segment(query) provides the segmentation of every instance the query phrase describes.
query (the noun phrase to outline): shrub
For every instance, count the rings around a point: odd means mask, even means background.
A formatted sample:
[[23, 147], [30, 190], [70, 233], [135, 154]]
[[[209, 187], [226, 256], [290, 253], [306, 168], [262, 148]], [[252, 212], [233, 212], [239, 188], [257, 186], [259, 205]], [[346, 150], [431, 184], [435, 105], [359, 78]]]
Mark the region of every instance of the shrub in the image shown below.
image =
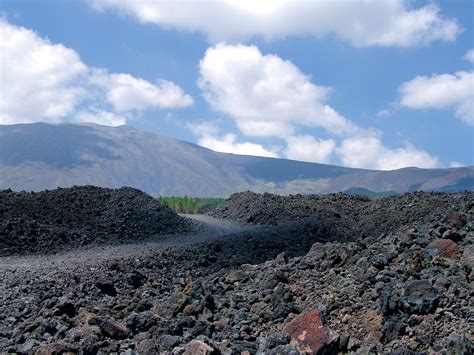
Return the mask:
[[223, 203], [226, 200], [222, 198], [199, 198], [184, 196], [161, 196], [157, 198], [161, 203], [166, 205], [177, 213], [192, 214], [202, 213], [207, 211]]

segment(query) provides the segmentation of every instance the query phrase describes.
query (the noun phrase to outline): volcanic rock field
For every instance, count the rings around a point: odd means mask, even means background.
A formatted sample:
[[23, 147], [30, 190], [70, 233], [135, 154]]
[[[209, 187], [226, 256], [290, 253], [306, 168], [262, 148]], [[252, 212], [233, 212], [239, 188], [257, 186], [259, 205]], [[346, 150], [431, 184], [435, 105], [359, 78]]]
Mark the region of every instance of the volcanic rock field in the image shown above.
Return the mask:
[[473, 333], [474, 192], [432, 193], [420, 192], [380, 198], [334, 194], [322, 196], [283, 196], [246, 192], [232, 195], [225, 203], [207, 215], [179, 216], [146, 194], [131, 188], [109, 189], [87, 186], [32, 193], [0, 190], [0, 353], [51, 354], [75, 353], [86, 354], [273, 354], [398, 353], [472, 354]]

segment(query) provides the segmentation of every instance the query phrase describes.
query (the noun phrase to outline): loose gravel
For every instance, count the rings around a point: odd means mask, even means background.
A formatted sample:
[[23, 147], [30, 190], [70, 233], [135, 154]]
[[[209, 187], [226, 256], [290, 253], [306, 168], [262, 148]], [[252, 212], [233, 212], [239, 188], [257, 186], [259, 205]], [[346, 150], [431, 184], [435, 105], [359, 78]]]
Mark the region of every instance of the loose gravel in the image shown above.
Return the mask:
[[218, 218], [195, 216], [193, 222], [186, 222], [191, 231], [184, 234], [160, 236], [156, 239], [116, 246], [94, 246], [48, 256], [12, 256], [0, 258], [0, 350], [6, 352], [42, 354], [48, 353], [195, 354], [272, 354], [386, 353], [415, 354], [420, 352], [454, 354], [469, 354], [473, 353], [472, 338], [474, 260], [474, 193], [415, 193], [394, 197], [373, 199], [336, 194], [325, 196], [281, 196], [248, 193], [236, 194], [212, 213]]

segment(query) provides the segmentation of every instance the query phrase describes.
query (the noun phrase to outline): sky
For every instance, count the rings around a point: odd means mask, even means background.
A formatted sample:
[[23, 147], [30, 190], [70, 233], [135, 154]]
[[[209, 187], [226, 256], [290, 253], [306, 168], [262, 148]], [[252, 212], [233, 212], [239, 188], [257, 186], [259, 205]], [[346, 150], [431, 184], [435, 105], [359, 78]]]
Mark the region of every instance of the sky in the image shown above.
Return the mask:
[[140, 130], [153, 132], [196, 143], [214, 150], [238, 154], [266, 156], [361, 168], [389, 170], [410, 166], [425, 168], [442, 168], [474, 165], [474, 2], [470, 0], [428, 1], [377, 0], [297, 1], [269, 0], [212, 1], [92, 0], [0, 0], [0, 124], [39, 122], [91, 122], [112, 126], [127, 124]]

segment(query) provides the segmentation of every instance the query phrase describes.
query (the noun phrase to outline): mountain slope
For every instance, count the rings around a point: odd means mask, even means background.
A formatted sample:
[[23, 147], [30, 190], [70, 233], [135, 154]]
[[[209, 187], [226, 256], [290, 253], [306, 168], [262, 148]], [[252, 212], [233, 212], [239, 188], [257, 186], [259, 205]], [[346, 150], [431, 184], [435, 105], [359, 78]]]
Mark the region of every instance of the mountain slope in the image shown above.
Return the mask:
[[89, 124], [57, 124], [33, 123], [35, 124], [0, 125], [0, 188], [11, 188], [15, 190], [39, 190], [87, 184], [109, 187], [132, 186], [154, 195], [227, 196], [232, 193], [245, 190], [264, 191], [284, 194], [293, 193], [324, 193], [360, 189], [378, 193], [387, 191], [400, 192], [422, 190], [434, 190], [451, 191], [474, 188], [474, 167], [443, 169], [426, 169], [408, 168], [392, 171], [377, 171], [349, 168], [279, 159], [236, 155], [215, 152], [194, 144], [151, 133], [142, 132], [126, 126], [116, 128]]

